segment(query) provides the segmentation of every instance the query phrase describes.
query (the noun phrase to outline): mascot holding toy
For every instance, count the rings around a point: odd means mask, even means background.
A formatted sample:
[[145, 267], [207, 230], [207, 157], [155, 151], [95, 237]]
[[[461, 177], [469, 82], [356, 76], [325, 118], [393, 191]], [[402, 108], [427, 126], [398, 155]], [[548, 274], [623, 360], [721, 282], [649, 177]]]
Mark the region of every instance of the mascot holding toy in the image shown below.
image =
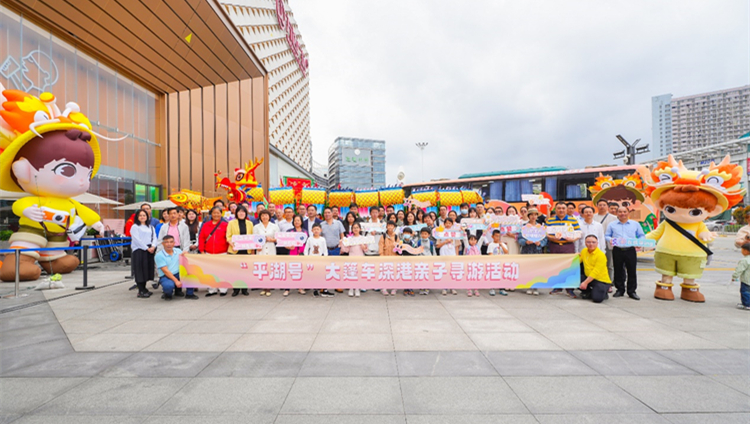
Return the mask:
[[[16, 90], [6, 90], [0, 85], [2, 92], [0, 96], [0, 189], [13, 192], [23, 192], [28, 195], [14, 202], [12, 210], [20, 219], [20, 229], [10, 237], [11, 248], [30, 249], [69, 246], [69, 239], [76, 241], [82, 237], [88, 225], [101, 233], [104, 228], [97, 213], [71, 198], [86, 192], [100, 165], [101, 155], [96, 133], [92, 131], [90, 122], [76, 103], [67, 103], [62, 113], [56, 105], [54, 95], [45, 92], [38, 97]], [[26, 281], [38, 279], [41, 273], [36, 261], [50, 274], [72, 272], [79, 264], [78, 258], [61, 251], [27, 251], [21, 253], [18, 273], [21, 280]], [[16, 271], [14, 261], [8, 259], [0, 269], [0, 280], [14, 281]]]
[[656, 270], [662, 275], [662, 279], [656, 283], [655, 298], [663, 300], [674, 300], [672, 289], [674, 275], [683, 279], [681, 295], [682, 300], [694, 302], [704, 302], [705, 298], [694, 281], [701, 276], [711, 253], [707, 245], [716, 235], [708, 230], [703, 221], [716, 216], [737, 204], [743, 199], [746, 190], [739, 187], [743, 170], [739, 165], [731, 164], [728, 154], [718, 166], [712, 162], [707, 170], [699, 171], [692, 171], [685, 168], [682, 161], [678, 162], [670, 155], [667, 162], [659, 162], [650, 173], [644, 166], [639, 170], [646, 184], [646, 193], [661, 211], [665, 219], [655, 230], [647, 234], [647, 238], [657, 240], [656, 252], [654, 257]]

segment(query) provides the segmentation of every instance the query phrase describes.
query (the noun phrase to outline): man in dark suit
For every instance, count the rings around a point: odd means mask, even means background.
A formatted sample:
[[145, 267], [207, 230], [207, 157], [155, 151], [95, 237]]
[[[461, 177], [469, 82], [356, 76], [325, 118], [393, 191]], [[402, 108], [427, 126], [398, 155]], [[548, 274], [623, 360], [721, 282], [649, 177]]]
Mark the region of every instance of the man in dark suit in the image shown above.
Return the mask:
[[307, 208], [307, 218], [303, 220], [303, 228], [307, 229], [310, 234], [312, 234], [312, 229], [313, 225], [322, 223], [322, 220], [317, 217], [317, 208], [313, 205], [309, 205]]

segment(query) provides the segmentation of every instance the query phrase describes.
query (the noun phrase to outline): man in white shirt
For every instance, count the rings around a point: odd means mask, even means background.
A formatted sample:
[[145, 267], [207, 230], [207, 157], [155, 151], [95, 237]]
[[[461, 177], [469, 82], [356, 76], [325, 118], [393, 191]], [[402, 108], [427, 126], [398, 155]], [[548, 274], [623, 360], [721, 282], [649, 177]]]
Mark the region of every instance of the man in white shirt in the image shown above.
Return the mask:
[[[378, 236], [382, 235], [374, 232], [372, 234], [376, 236], [375, 238], [376, 241], [368, 245], [368, 247], [364, 254], [367, 256], [379, 256], [379, 240]], [[370, 208], [370, 218], [369, 222], [377, 224], [382, 223], [380, 216], [380, 210], [378, 206], [374, 206]]]
[[[606, 233], [608, 226], [617, 220], [617, 215], [609, 212], [609, 204], [607, 200], [599, 199], [596, 204], [598, 213], [594, 216], [594, 220], [602, 225], [604, 232]], [[614, 271], [612, 255], [612, 247], [610, 244], [605, 242], [606, 249], [600, 249], [606, 254], [608, 271], [611, 281], [614, 276]], [[601, 244], [601, 238], [599, 240]]]
[[445, 223], [445, 221], [448, 217], [448, 210], [446, 206], [440, 206], [439, 209], [438, 223], [437, 225], [442, 227]]
[[576, 251], [580, 252], [587, 248], [585, 244], [585, 240], [587, 236], [592, 235], [596, 236], [598, 241], [598, 247], [604, 252], [606, 245], [603, 226], [594, 219], [594, 209], [590, 206], [585, 206], [582, 210], [582, 218], [579, 222], [581, 233], [581, 237], [576, 242]]

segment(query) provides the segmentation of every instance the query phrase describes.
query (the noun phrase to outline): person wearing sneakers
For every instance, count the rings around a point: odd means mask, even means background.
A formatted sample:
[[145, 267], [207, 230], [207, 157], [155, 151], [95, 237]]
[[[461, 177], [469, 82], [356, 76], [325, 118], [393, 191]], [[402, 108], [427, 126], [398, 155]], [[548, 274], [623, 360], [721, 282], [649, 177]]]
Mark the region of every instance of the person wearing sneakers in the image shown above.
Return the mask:
[[[458, 254], [459, 247], [462, 243], [462, 240], [444, 239], [442, 240], [438, 240], [436, 244], [436, 249], [437, 247], [440, 256], [457, 256]], [[445, 230], [450, 230], [453, 226], [454, 222], [452, 218], [446, 217], [443, 223]], [[448, 290], [443, 288], [442, 293], [443, 296], [447, 295]], [[457, 293], [456, 289], [451, 289], [451, 294], [456, 295]]]
[[[546, 221], [547, 227], [569, 227], [574, 231], [580, 232], [580, 226], [578, 220], [575, 216], [568, 214], [568, 205], [564, 203], [560, 202], [555, 205], [555, 214]], [[548, 252], [554, 254], [567, 254], [576, 253], [576, 248], [575, 243], [580, 236], [569, 238], [562, 237], [558, 238], [554, 235], [548, 233]], [[577, 298], [572, 288], [566, 290], [567, 295], [572, 298]], [[562, 292], [562, 289], [552, 289], [549, 294], [554, 294]], [[575, 209], [575, 205], [573, 205], [573, 210]]]
[[[386, 225], [386, 233], [380, 237], [379, 244], [379, 256], [398, 256], [394, 249], [398, 240], [398, 236], [395, 232], [396, 226], [396, 221], [388, 221]], [[392, 289], [389, 294], [388, 288], [382, 288], [381, 293], [385, 296], [390, 295], [395, 296], [398, 290]]]
[[[614, 283], [616, 291], [613, 297], [622, 297], [626, 290], [625, 281], [627, 277], [627, 293], [629, 297], [635, 300], [640, 300], [640, 297], [636, 294], [637, 284], [637, 255], [634, 247], [613, 247], [614, 274]], [[606, 242], [611, 243], [613, 239], [627, 239], [644, 238], [645, 236], [641, 226], [638, 222], [629, 219], [629, 212], [628, 208], [624, 206], [619, 206], [617, 213], [618, 221], [611, 223], [608, 227], [606, 233]]]
[[[500, 230], [493, 230], [492, 233], [492, 242], [488, 244], [486, 254], [489, 255], [499, 255], [508, 254], [509, 250], [507, 245], [501, 241], [501, 234]], [[503, 289], [499, 289], [499, 294], [507, 297], [507, 292]], [[489, 289], [489, 296], [495, 296], [496, 293], [494, 289]]]
[[743, 258], [739, 261], [735, 271], [732, 276], [732, 281], [740, 281], [740, 285], [741, 303], [737, 304], [737, 309], [750, 310], [750, 243], [744, 243], [741, 247]]
[[596, 235], [591, 234], [586, 236], [585, 241], [585, 247], [580, 253], [581, 262], [583, 266], [585, 279], [580, 283], [581, 297], [584, 299], [590, 299], [595, 303], [600, 303], [608, 298], [608, 289], [612, 284], [608, 274], [606, 254], [600, 249], [601, 245]]
[[[346, 253], [350, 256], [364, 256], [364, 253], [368, 246], [367, 244], [357, 244], [349, 246], [343, 246], [343, 239], [342, 241], [341, 253]], [[350, 228], [351, 232], [347, 238], [352, 237], [358, 237], [362, 236], [360, 223], [355, 221]], [[354, 289], [350, 288], [348, 292], [348, 297], [360, 297], [360, 288]]]
[[[183, 250], [174, 247], [175, 243], [174, 237], [168, 234], [163, 237], [162, 241], [163, 249], [155, 255], [155, 262], [158, 269], [159, 282], [163, 289], [162, 299], [166, 300], [170, 300], [181, 292], [182, 285], [179, 276], [179, 258]], [[194, 300], [199, 298], [194, 293], [194, 288], [187, 288], [185, 298]], [[178, 289], [180, 292], [175, 293]]]
[[[464, 250], [464, 256], [481, 256], [481, 251], [477, 243], [477, 236], [472, 234], [468, 238], [468, 246]], [[479, 290], [474, 288], [473, 294], [476, 298], [480, 296]], [[472, 289], [467, 289], [467, 296], [471, 298], [472, 294]]]
[[[313, 236], [307, 239], [304, 251], [304, 256], [328, 256], [328, 253], [326, 241], [321, 235], [322, 231], [321, 227], [319, 223], [315, 223], [312, 227], [312, 232]], [[326, 289], [321, 290], [314, 289], [313, 293], [314, 297], [332, 297], [335, 295]]]
[[[420, 236], [415, 244], [417, 248], [421, 247], [423, 248], [421, 256], [437, 256], [437, 254], [434, 243], [431, 239], [431, 230], [427, 227], [423, 227], [420, 231]], [[420, 295], [428, 295], [431, 291], [428, 289], [420, 289]], [[425, 218], [431, 221], [430, 215], [425, 215]]]

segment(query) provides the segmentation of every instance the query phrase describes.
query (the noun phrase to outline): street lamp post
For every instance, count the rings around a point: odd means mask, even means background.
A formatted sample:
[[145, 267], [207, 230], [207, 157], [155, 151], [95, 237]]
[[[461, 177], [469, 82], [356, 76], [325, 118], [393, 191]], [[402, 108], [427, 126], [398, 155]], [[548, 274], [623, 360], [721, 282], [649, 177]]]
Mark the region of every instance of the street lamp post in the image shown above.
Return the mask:
[[421, 143], [416, 143], [416, 146], [420, 148], [421, 152], [422, 168], [422, 180], [424, 183], [424, 151], [425, 147], [430, 143], [427, 142], [419, 142]]

